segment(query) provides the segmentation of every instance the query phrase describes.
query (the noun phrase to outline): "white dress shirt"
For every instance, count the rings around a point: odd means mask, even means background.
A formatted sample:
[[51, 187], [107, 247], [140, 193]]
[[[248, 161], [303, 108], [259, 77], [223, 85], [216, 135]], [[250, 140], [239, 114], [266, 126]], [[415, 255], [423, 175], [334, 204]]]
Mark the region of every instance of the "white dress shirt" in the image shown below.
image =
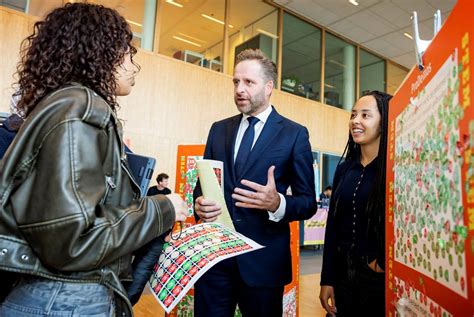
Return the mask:
[[[254, 139], [252, 145], [252, 149], [259, 137], [268, 118], [272, 111], [272, 107], [269, 105], [264, 111], [254, 117], [260, 120], [255, 124], [254, 128], [255, 132]], [[234, 150], [234, 163], [243, 137], [245, 132], [249, 125], [248, 119], [249, 115], [243, 114], [243, 116], [239, 126], [235, 143]], [[282, 194], [278, 193], [280, 197], [280, 204], [277, 210], [274, 212], [267, 211], [269, 215], [269, 220], [277, 222], [284, 218], [286, 206], [286, 199]], [[266, 185], [265, 183], [260, 185]]]

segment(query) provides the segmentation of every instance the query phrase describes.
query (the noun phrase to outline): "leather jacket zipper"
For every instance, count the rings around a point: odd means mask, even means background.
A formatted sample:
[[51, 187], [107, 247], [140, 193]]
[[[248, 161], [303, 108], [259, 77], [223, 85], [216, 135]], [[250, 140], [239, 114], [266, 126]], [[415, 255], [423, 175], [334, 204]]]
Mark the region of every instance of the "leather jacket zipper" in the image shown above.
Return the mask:
[[111, 176], [107, 176], [105, 177], [106, 181], [106, 187], [104, 195], [100, 202], [100, 205], [103, 205], [105, 202], [107, 198], [111, 188], [113, 191], [116, 187], [116, 185], [114, 182], [112, 177]]
[[106, 176], [107, 183], [109, 184], [110, 188], [115, 189], [116, 187], [115, 183], [113, 181], [111, 176]]
[[141, 189], [139, 185], [136, 182], [134, 178], [129, 170], [127, 166], [128, 165], [124, 163], [124, 160], [121, 160], [121, 165], [122, 167], [125, 171], [131, 180], [132, 184], [134, 184], [138, 190], [140, 194], [139, 197], [135, 197], [138, 198], [141, 196]]
[[118, 143], [122, 145], [120, 151], [120, 160], [121, 166], [125, 171], [131, 180], [132, 184], [134, 184], [138, 190], [138, 197], [136, 195], [136, 193], [134, 193], [135, 197], [136, 198], [140, 198], [142, 193], [141, 191], [141, 187], [137, 184], [134, 178], [129, 170], [127, 166], [127, 164], [125, 164], [126, 156], [123, 140], [116, 123], [118, 120], [114, 113], [112, 113], [113, 118], [112, 122], [114, 126], [115, 132], [118, 142]]

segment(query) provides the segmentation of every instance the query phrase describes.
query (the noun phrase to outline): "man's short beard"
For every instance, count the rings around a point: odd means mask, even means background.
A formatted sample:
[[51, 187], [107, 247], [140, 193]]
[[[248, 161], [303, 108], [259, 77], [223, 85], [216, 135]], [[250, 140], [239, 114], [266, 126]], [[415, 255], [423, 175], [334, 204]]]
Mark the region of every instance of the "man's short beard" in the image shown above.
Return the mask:
[[[259, 98], [251, 99], [248, 106], [250, 107], [249, 111], [243, 112], [243, 113], [247, 115], [251, 115], [262, 109], [266, 106], [266, 102], [265, 97], [263, 94], [262, 98]], [[259, 97], [261, 96], [256, 96]]]

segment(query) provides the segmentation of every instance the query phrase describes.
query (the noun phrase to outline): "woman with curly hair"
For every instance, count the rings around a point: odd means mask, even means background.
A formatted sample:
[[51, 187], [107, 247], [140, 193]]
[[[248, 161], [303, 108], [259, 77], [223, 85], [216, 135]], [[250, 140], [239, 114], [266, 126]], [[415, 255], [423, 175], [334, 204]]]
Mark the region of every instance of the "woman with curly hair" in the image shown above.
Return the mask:
[[345, 152], [346, 156], [344, 162], [339, 162], [335, 172], [326, 230], [321, 281], [320, 302], [330, 316], [385, 316], [384, 301], [385, 227], [385, 178], [388, 125], [388, 107], [391, 96], [380, 91], [373, 91], [358, 100], [353, 107], [349, 123], [349, 137]]
[[23, 42], [22, 58], [18, 68], [20, 99], [17, 107], [26, 116], [25, 121], [5, 156], [0, 170], [0, 278], [2, 282], [0, 301], [0, 316], [42, 316], [46, 315], [77, 316], [132, 316], [132, 309], [122, 283], [130, 280], [132, 252], [169, 230], [175, 221], [185, 219], [184, 203], [176, 196], [155, 196], [140, 198], [140, 189], [131, 176], [124, 151], [121, 125], [116, 115], [117, 107], [116, 96], [128, 95], [134, 84], [134, 78], [139, 69], [132, 59], [137, 50], [131, 45], [132, 33], [125, 19], [114, 10], [97, 5], [80, 3], [69, 3], [49, 13], [45, 19], [35, 24], [33, 34]]

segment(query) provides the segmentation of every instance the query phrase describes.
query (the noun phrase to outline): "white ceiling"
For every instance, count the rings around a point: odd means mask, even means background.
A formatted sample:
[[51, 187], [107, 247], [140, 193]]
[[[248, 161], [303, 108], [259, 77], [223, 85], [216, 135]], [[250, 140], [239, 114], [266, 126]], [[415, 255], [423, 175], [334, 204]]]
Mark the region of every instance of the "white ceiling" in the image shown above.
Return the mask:
[[416, 11], [418, 16], [420, 37], [424, 40], [430, 40], [433, 36], [433, 15], [437, 9], [441, 10], [442, 22], [443, 24], [457, 1], [455, 0], [356, 0], [360, 4], [356, 7], [347, 0], [274, 0], [272, 1], [306, 18], [375, 52], [409, 69], [416, 63], [413, 40], [403, 35], [404, 31], [412, 35], [411, 12]]

